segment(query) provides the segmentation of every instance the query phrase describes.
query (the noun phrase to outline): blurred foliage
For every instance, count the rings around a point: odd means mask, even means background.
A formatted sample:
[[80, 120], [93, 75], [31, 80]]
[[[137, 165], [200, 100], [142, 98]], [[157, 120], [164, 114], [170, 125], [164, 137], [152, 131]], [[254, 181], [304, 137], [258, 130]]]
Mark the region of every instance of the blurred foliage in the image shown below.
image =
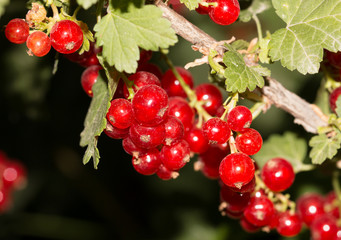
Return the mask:
[[[90, 165], [83, 166], [82, 157], [85, 149], [79, 147], [80, 134], [90, 100], [81, 88], [80, 77], [84, 69], [64, 58], [60, 58], [57, 74], [52, 75], [55, 54], [53, 50], [44, 58], [29, 57], [26, 53], [26, 47], [9, 43], [1, 31], [0, 38], [1, 65], [0, 96], [0, 133], [0, 149], [4, 150], [10, 157], [22, 161], [27, 168], [29, 177], [27, 187], [15, 195], [11, 211], [0, 216], [0, 239], [82, 239], [149, 239], [208, 240], [247, 239], [253, 240], [282, 239], [276, 232], [250, 234], [243, 232], [237, 221], [221, 216], [218, 210], [219, 200], [219, 187], [216, 181], [208, 180], [199, 172], [193, 172], [193, 160], [180, 173], [180, 177], [172, 181], [161, 181], [155, 176], [146, 177], [135, 172], [131, 164], [131, 158], [122, 150], [121, 141], [110, 139], [103, 134], [99, 139], [98, 147], [101, 153], [101, 162], [97, 171]], [[234, 36], [238, 39], [250, 40], [257, 35], [254, 22], [239, 23], [226, 27], [215, 25], [207, 16], [185, 11], [185, 17], [218, 40], [229, 39]], [[262, 115], [253, 123], [253, 127], [261, 132], [265, 140], [272, 134], [279, 134], [289, 130], [306, 139], [311, 136], [300, 127], [294, 124], [292, 117], [273, 106], [266, 114]], [[303, 76], [284, 69], [277, 63], [270, 66], [273, 77], [282, 82], [288, 89], [313, 102], [320, 84], [320, 75]], [[329, 165], [326, 163], [315, 171], [299, 173], [290, 191], [294, 200], [305, 191], [315, 191], [326, 193], [331, 190]], [[199, 53], [192, 51], [189, 43], [180, 38], [178, 44], [170, 49], [170, 57], [176, 65], [183, 65], [200, 57]], [[12, 18], [24, 18], [26, 10], [24, 0], [12, 0], [6, 8], [6, 12], [0, 19], [0, 25], [4, 26]], [[272, 32], [282, 24], [279, 18], [270, 10], [260, 16], [264, 29], [268, 29]], [[196, 84], [208, 81], [208, 67], [203, 65], [190, 70], [194, 76]], [[93, 26], [95, 19], [95, 10], [92, 6], [87, 12], [80, 10], [79, 19]], [[152, 61], [166, 71], [166, 66], [160, 59], [159, 54], [154, 54]], [[294, 239], [308, 239], [309, 231], [303, 231], [301, 235]]]

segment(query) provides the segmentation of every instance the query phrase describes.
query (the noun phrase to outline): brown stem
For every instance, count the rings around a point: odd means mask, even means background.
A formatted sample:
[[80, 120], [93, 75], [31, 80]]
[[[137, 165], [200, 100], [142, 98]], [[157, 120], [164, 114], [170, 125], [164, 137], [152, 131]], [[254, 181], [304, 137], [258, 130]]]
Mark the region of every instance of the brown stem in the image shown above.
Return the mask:
[[[322, 114], [315, 107], [285, 88], [278, 82], [275, 79], [269, 78], [267, 80], [269, 84], [262, 89], [262, 94], [273, 104], [277, 107], [282, 109], [290, 114], [295, 118], [294, 122], [303, 126], [307, 132], [317, 133], [318, 127], [327, 126], [327, 122]], [[186, 40], [194, 45], [193, 48], [205, 54], [209, 54], [209, 49], [213, 46], [219, 46], [218, 42], [213, 38], [191, 23], [171, 9], [163, 2], [160, 0], [156, 0], [155, 5], [159, 7], [163, 12], [163, 16], [170, 21], [175, 32]], [[221, 56], [223, 51], [222, 47], [216, 51], [218, 51]]]

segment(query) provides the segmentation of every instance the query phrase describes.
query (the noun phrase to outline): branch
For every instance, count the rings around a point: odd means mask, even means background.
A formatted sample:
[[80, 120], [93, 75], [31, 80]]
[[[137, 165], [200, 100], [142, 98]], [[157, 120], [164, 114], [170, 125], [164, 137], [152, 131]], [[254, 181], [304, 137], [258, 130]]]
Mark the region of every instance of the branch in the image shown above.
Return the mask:
[[[288, 90], [273, 78], [267, 78], [269, 85], [262, 88], [262, 94], [275, 106], [282, 109], [290, 114], [295, 118], [294, 122], [303, 126], [307, 132], [316, 133], [318, 128], [322, 126], [327, 126], [327, 122], [322, 113], [315, 105], [311, 105], [303, 99]], [[164, 3], [160, 0], [156, 0], [155, 5], [159, 7], [163, 12], [163, 16], [170, 21], [175, 32], [186, 40], [194, 45], [194, 48], [198, 49], [203, 53], [207, 53], [212, 46], [217, 46], [219, 45], [217, 41], [206, 33], [191, 23], [171, 9]], [[222, 55], [222, 50], [218, 52]]]

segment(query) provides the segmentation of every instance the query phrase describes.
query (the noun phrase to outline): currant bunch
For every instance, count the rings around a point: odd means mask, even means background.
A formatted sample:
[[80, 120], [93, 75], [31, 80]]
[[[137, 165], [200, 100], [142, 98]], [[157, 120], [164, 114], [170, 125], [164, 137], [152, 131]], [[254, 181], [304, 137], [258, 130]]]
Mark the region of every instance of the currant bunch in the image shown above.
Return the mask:
[[[22, 44], [26, 42], [26, 45], [28, 49], [27, 53], [30, 55], [34, 55], [38, 57], [42, 57], [49, 53], [51, 46], [59, 53], [68, 54], [74, 53], [80, 49], [83, 43], [83, 31], [80, 26], [76, 21], [77, 20], [62, 19], [58, 16], [54, 16], [53, 18], [48, 18], [46, 10], [43, 5], [36, 3], [32, 3], [32, 8], [27, 12], [25, 20], [17, 18], [11, 20], [6, 26], [5, 31], [5, 35], [8, 40], [16, 44]], [[84, 63], [84, 65], [88, 65], [88, 63]]]

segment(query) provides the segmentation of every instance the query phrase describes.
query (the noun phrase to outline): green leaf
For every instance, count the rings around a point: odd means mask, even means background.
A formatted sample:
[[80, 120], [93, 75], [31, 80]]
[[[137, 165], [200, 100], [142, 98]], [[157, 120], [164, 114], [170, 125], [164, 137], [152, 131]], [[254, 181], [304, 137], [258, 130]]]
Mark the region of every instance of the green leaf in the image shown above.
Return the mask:
[[245, 63], [242, 55], [230, 47], [230, 50], [224, 54], [223, 61], [226, 67], [224, 74], [226, 78], [225, 84], [226, 86], [226, 90], [230, 92], [241, 92], [239, 93], [245, 92], [247, 88], [252, 91], [257, 87], [264, 87], [264, 81], [263, 76], [269, 76], [271, 71], [266, 68], [259, 65], [255, 66], [248, 67]]
[[127, 12], [122, 12], [118, 10], [111, 10], [107, 15], [102, 18], [100, 22], [96, 24], [94, 29], [96, 33], [97, 44], [103, 47], [102, 54], [106, 61], [112, 66], [114, 65], [117, 70], [121, 72], [134, 73], [137, 67], [137, 61], [139, 58], [139, 47], [144, 48], [142, 49], [156, 51], [160, 48], [167, 48], [177, 42], [177, 38], [173, 30], [169, 21], [162, 17], [162, 11], [154, 5], [147, 5], [140, 8], [130, 5]]
[[0, 0], [0, 17], [4, 14], [5, 10], [5, 7], [9, 4], [9, 0]]
[[87, 146], [83, 160], [84, 165], [89, 162], [91, 158], [93, 158], [94, 168], [97, 169], [100, 157], [99, 152], [97, 148], [97, 144], [98, 138], [106, 126], [106, 114], [110, 105], [110, 98], [106, 82], [100, 74], [96, 82], [93, 87], [93, 96], [84, 124], [84, 129], [81, 133], [80, 146], [85, 147]]
[[244, 10], [240, 11], [239, 19], [243, 22], [247, 22], [251, 20], [252, 16], [255, 15], [262, 13], [262, 12], [267, 10], [272, 7], [271, 1], [269, 0], [253, 0], [253, 1], [250, 7]]
[[336, 107], [335, 111], [339, 119], [341, 116], [341, 99], [340, 95], [337, 99], [336, 103]]
[[234, 49], [238, 50], [242, 50], [242, 49], [244, 50], [248, 49], [249, 45], [250, 45], [250, 43], [244, 40], [239, 40], [241, 39], [237, 40], [231, 43], [231, 45]]
[[287, 24], [286, 28], [278, 29], [272, 36], [269, 46], [271, 59], [274, 61], [280, 60], [283, 66], [291, 70], [297, 70], [303, 74], [309, 73], [313, 74], [318, 72], [320, 67], [320, 63], [323, 57], [323, 47], [333, 52], [341, 51], [341, 0], [312, 0], [308, 1], [286, 0], [272, 0], [277, 13]]
[[93, 5], [99, 1], [97, 0], [77, 0], [78, 5], [82, 6], [84, 9], [88, 9], [89, 8]]
[[197, 8], [198, 8], [199, 3], [203, 1], [201, 0], [180, 0], [180, 2], [186, 5], [186, 6], [189, 10], [193, 10]]
[[310, 164], [304, 164], [303, 162], [306, 156], [307, 152], [307, 145], [304, 139], [298, 138], [293, 132], [287, 132], [282, 135], [272, 135], [263, 145], [261, 149], [257, 154], [253, 156], [255, 159], [259, 167], [262, 168], [267, 161], [273, 158], [279, 157], [288, 160], [292, 165], [296, 173], [303, 171], [311, 170], [314, 166]]
[[340, 147], [341, 141], [341, 136], [340, 132], [336, 131], [335, 130], [335, 135], [330, 137], [329, 137], [325, 134], [316, 135], [310, 139], [309, 144], [312, 148], [310, 152], [310, 156], [313, 164], [321, 164], [327, 159], [331, 159], [336, 155], [337, 151]]

